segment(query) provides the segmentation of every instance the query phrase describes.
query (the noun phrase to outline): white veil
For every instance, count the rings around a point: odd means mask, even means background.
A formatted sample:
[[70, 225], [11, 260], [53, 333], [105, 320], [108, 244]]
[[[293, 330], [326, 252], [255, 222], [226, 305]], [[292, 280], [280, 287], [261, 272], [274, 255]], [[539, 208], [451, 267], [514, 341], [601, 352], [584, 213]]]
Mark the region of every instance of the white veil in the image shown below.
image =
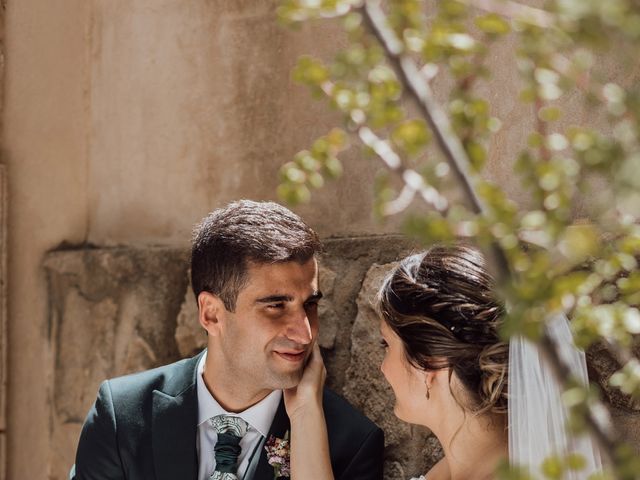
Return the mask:
[[[521, 337], [513, 337], [510, 342], [509, 363], [509, 390], [508, 411], [509, 433], [509, 457], [511, 465], [523, 467], [534, 478], [542, 478], [539, 467], [545, 458], [555, 455], [563, 456], [569, 453], [579, 453], [586, 461], [585, 468], [578, 471], [570, 471], [564, 478], [568, 480], [584, 480], [591, 474], [601, 471], [602, 466], [599, 449], [588, 435], [572, 436], [566, 430], [568, 415], [561, 398], [562, 390], [546, 361], [539, 353], [534, 344]], [[567, 319], [564, 314], [553, 314], [547, 323], [547, 332], [557, 346], [560, 355], [572, 372], [575, 379], [587, 385], [588, 379], [584, 352], [575, 347]]]

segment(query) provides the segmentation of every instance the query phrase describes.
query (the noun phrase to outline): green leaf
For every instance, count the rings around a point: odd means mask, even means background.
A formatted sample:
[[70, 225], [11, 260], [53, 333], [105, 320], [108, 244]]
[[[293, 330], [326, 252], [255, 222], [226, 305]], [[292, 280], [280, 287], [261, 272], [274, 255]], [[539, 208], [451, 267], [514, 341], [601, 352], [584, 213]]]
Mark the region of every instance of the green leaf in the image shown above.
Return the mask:
[[554, 456], [544, 460], [541, 466], [541, 470], [544, 476], [549, 479], [556, 480], [561, 480], [564, 473], [564, 469], [563, 464], [560, 458]]
[[319, 86], [324, 82], [328, 80], [329, 76], [327, 69], [322, 62], [310, 56], [303, 56], [298, 59], [297, 65], [293, 71], [293, 77], [294, 81], [307, 85], [314, 86]]
[[475, 141], [471, 140], [466, 142], [465, 142], [464, 146], [467, 152], [470, 161], [473, 167], [478, 171], [482, 169], [485, 163], [487, 156], [486, 150], [483, 145]]
[[583, 455], [574, 453], [570, 453], [565, 459], [566, 464], [569, 469], [576, 471], [583, 470], [586, 466], [586, 461]]
[[398, 125], [391, 133], [391, 138], [394, 143], [410, 155], [415, 155], [421, 152], [428, 144], [431, 138], [430, 132], [427, 127], [425, 121], [420, 119], [412, 119], [404, 122]]
[[538, 117], [543, 121], [547, 122], [551, 122], [559, 120], [562, 116], [562, 111], [557, 107], [553, 106], [549, 106], [541, 109], [538, 113]]
[[485, 33], [491, 36], [497, 36], [506, 34], [510, 32], [510, 27], [507, 21], [498, 15], [493, 13], [485, 15], [478, 17], [476, 17], [475, 22], [476, 26]]

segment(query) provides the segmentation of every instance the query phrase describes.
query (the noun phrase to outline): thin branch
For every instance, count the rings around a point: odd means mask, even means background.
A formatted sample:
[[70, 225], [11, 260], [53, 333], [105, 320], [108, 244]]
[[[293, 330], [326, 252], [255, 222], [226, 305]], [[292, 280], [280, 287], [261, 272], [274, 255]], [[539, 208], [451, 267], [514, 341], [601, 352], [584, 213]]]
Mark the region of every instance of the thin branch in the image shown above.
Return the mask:
[[411, 203], [414, 200], [416, 192], [415, 190], [407, 185], [405, 185], [399, 195], [393, 200], [386, 203], [383, 208], [383, 214], [386, 216], [390, 216], [398, 214], [404, 211]]
[[403, 202], [412, 191], [412, 194], [418, 193], [425, 202], [441, 213], [446, 214], [449, 205], [447, 199], [443, 196], [433, 187], [425, 183], [423, 176], [415, 171], [404, 166], [399, 156], [391, 147], [388, 142], [379, 138], [372, 130], [365, 126], [360, 126], [357, 131], [359, 137], [365, 145], [372, 149], [380, 159], [384, 162], [388, 169], [400, 175], [405, 184], [404, 197], [401, 195]]
[[[425, 182], [424, 177], [415, 171], [404, 166], [401, 158], [386, 141], [381, 139], [370, 129], [364, 125], [366, 117], [363, 111], [356, 110], [351, 113], [351, 119], [356, 126], [358, 136], [365, 145], [372, 149], [377, 156], [381, 159], [387, 168], [401, 177], [405, 183], [404, 196], [401, 195], [401, 199], [395, 199], [402, 202], [406, 201], [409, 191], [413, 191], [413, 194], [418, 193], [423, 200], [429, 205], [441, 213], [445, 214], [448, 210], [449, 206], [448, 200], [433, 187]], [[334, 84], [330, 81], [325, 81], [320, 87], [325, 95], [331, 98], [334, 88]], [[398, 203], [390, 208], [394, 215], [393, 210], [399, 208], [401, 204]]]
[[[404, 48], [402, 43], [395, 34], [386, 24], [386, 17], [380, 6], [380, 0], [366, 0], [362, 9], [364, 19], [383, 47], [391, 64], [404, 84], [411, 93], [413, 99], [429, 125], [454, 174], [464, 190], [465, 195], [471, 202], [472, 208], [475, 213], [487, 213], [487, 208], [473, 187], [473, 176], [469, 167], [471, 163], [462, 144], [454, 132], [447, 115], [437, 102], [429, 85], [425, 82], [420, 81], [421, 76], [418, 68], [412, 59], [403, 54]], [[500, 280], [508, 278], [510, 269], [505, 252], [495, 244], [492, 249], [498, 269]]]
[[[453, 130], [446, 114], [436, 101], [429, 85], [421, 81], [419, 71], [414, 62], [404, 54], [403, 44], [386, 24], [386, 18], [378, 0], [366, 0], [362, 10], [364, 19], [385, 50], [389, 61], [405, 86], [405, 91], [409, 91], [421, 112], [430, 125], [440, 147], [463, 188], [476, 213], [485, 215], [487, 210], [483, 202], [477, 195], [473, 186], [473, 178], [468, 157], [462, 145]], [[606, 454], [613, 459], [618, 440], [613, 434], [608, 413], [601, 403], [588, 405], [585, 417], [592, 433]], [[546, 331], [539, 345], [541, 350], [549, 359], [558, 380], [565, 386], [569, 378], [570, 370], [559, 355], [555, 345]], [[499, 245], [494, 242], [492, 249], [496, 259], [501, 281], [506, 281], [511, 275], [508, 261], [505, 253]]]

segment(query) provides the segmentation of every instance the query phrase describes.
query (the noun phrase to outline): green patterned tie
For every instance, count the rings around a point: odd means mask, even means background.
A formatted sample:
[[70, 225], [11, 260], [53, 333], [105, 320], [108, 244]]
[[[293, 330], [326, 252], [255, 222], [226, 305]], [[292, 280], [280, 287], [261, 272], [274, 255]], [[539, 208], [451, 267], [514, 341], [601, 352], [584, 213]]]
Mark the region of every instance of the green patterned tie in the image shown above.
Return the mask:
[[209, 422], [216, 431], [218, 435], [218, 439], [214, 448], [216, 465], [214, 473], [211, 475], [210, 480], [237, 480], [237, 464], [241, 449], [239, 442], [246, 433], [248, 428], [247, 422], [238, 417], [227, 415], [219, 415], [210, 419]]

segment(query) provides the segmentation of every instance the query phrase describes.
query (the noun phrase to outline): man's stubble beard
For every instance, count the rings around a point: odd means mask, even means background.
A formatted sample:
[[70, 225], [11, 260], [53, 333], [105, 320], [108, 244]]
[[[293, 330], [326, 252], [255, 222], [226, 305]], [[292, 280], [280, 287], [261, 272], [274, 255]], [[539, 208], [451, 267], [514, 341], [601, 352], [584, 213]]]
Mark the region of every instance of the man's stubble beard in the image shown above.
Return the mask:
[[303, 375], [304, 367], [300, 367], [300, 368], [294, 371], [287, 373], [282, 373], [276, 372], [271, 369], [267, 367], [267, 369], [269, 372], [269, 376], [268, 383], [270, 383], [273, 390], [285, 389], [292, 388], [298, 385]]
[[225, 349], [224, 354], [227, 365], [227, 373], [229, 379], [241, 380], [247, 390], [283, 390], [297, 386], [303, 375], [305, 362], [297, 369], [293, 371], [287, 372], [278, 371], [275, 358], [264, 358], [263, 362], [259, 363], [252, 361], [247, 362], [236, 352]]

